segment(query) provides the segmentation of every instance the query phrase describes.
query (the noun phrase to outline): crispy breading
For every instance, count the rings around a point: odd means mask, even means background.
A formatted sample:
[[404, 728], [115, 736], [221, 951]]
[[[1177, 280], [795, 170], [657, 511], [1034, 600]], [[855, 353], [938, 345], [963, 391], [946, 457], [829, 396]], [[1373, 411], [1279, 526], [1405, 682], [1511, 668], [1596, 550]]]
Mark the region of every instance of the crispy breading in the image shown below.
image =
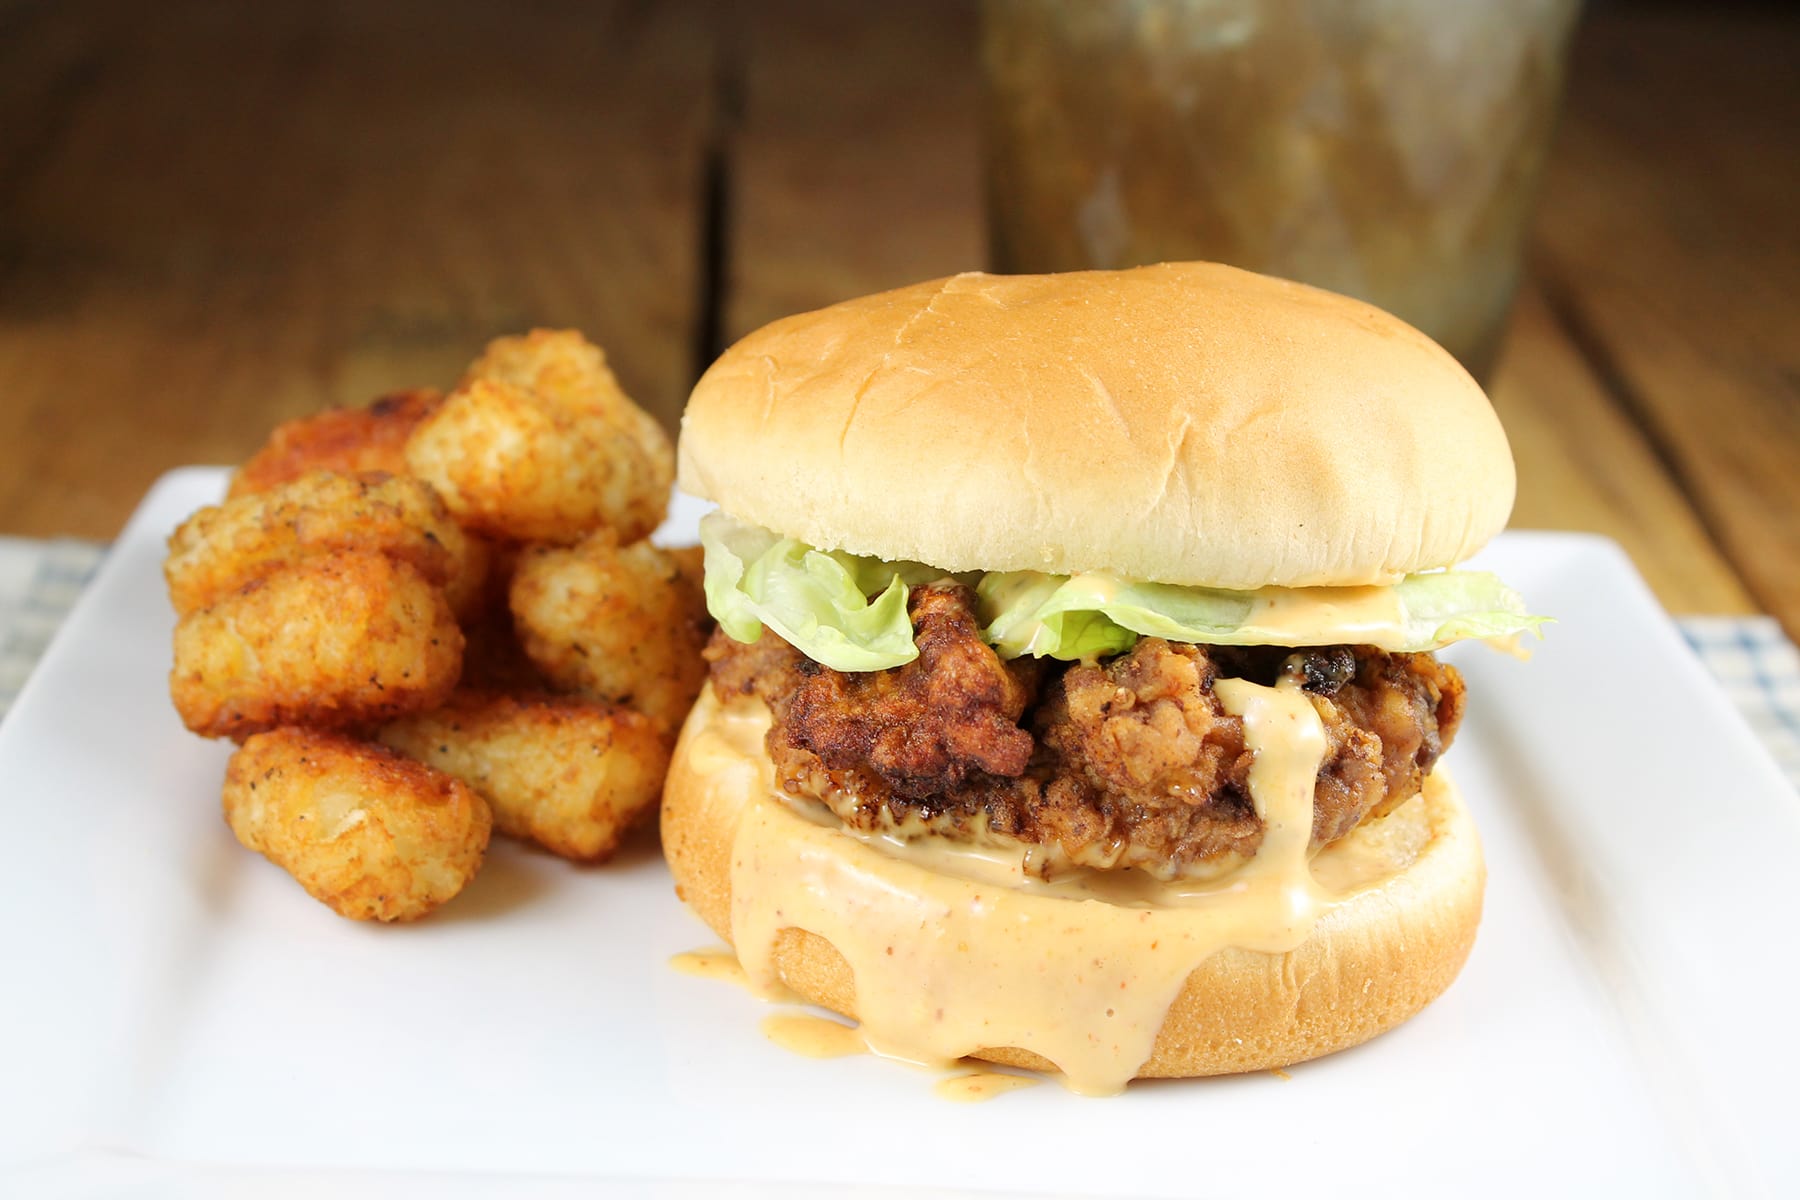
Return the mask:
[[981, 625], [973, 613], [973, 591], [962, 584], [949, 582], [912, 589], [909, 602], [919, 657], [893, 670], [849, 673], [819, 671], [801, 683], [788, 702], [787, 721], [797, 744], [817, 754], [828, 768], [870, 767], [899, 795], [925, 799], [960, 785], [975, 772], [1014, 777], [1023, 773], [1034, 750], [1033, 738], [1017, 723], [1036, 690], [1037, 662], [1028, 658], [1003, 663], [982, 637]]
[[[1044, 744], [1076, 787], [1056, 794], [1065, 812], [1045, 803], [1033, 820], [1054, 832], [1076, 807], [1091, 809], [1099, 818], [1081, 817], [1081, 826], [1094, 829], [1093, 842], [1117, 844], [1118, 863], [1168, 875], [1191, 874], [1200, 864], [1251, 856], [1262, 839], [1262, 824], [1248, 794], [1248, 772], [1253, 759], [1245, 745], [1241, 720], [1224, 709], [1212, 686], [1218, 676], [1241, 677], [1272, 685], [1289, 657], [1325, 658], [1339, 648], [1304, 651], [1194, 646], [1145, 637], [1128, 653], [1103, 664], [1070, 666], [1048, 692], [1037, 721]], [[1324, 694], [1312, 696], [1326, 731], [1326, 755], [1314, 787], [1314, 842], [1321, 846], [1347, 833], [1384, 799], [1381, 739], [1347, 720]]]
[[171, 694], [187, 727], [202, 736], [239, 738], [282, 725], [338, 728], [380, 721], [441, 704], [458, 680], [464, 641], [443, 594], [409, 564], [370, 551], [339, 551], [284, 566], [182, 619], [175, 630]]
[[313, 896], [341, 915], [355, 920], [408, 921], [425, 915], [461, 891], [480, 866], [493, 823], [487, 803], [473, 789], [449, 775], [378, 746], [335, 733], [283, 727], [248, 739], [230, 759], [222, 796], [225, 818], [240, 842], [285, 869]]
[[1323, 846], [1414, 796], [1461, 722], [1464, 685], [1458, 672], [1427, 654], [1388, 654], [1370, 647], [1208, 647], [1143, 638], [1127, 653], [1094, 664], [1038, 664], [1035, 683], [980, 640], [965, 588], [915, 587], [909, 600], [920, 658], [888, 671], [840, 674], [813, 662], [766, 629], [755, 644], [738, 644], [720, 632], [707, 650], [714, 690], [723, 697], [757, 696], [775, 716], [767, 743], [779, 783], [792, 793], [813, 796], [853, 827], [908, 836], [922, 832], [1027, 850], [1033, 869], [1048, 875], [1075, 866], [1097, 869], [1135, 868], [1164, 879], [1205, 877], [1256, 852], [1263, 832], [1246, 784], [1251, 763], [1240, 719], [1224, 710], [1212, 685], [1221, 676], [1272, 684], [1286, 669], [1298, 670], [1326, 735], [1326, 752], [1315, 783], [1313, 842]]
[[405, 445], [415, 426], [442, 402], [442, 393], [436, 389], [424, 388], [391, 392], [360, 408], [335, 408], [278, 425], [266, 443], [233, 474], [229, 494], [233, 498], [267, 490], [293, 480], [314, 469], [327, 469], [341, 472], [384, 471], [395, 474], [405, 473]]
[[625, 704], [645, 714], [672, 736], [696, 697], [707, 673], [702, 653], [710, 624], [702, 592], [669, 554], [645, 541], [621, 548], [603, 531], [567, 548], [535, 546], [522, 553], [514, 573], [509, 601], [524, 650], [556, 688], [611, 703]]
[[[1464, 715], [1466, 684], [1457, 669], [1438, 662], [1432, 654], [1389, 654], [1365, 653], [1354, 655], [1353, 672], [1343, 685], [1329, 689], [1330, 711], [1317, 699], [1334, 744], [1347, 728], [1366, 731], [1379, 745], [1380, 768], [1384, 779], [1383, 797], [1371, 806], [1369, 816], [1384, 815], [1421, 790], [1423, 781], [1454, 737]], [[1338, 786], [1352, 787], [1356, 784], [1346, 777]]]
[[433, 585], [457, 587], [465, 595], [479, 590], [485, 571], [485, 548], [477, 545], [457, 526], [432, 488], [417, 479], [374, 472], [351, 474], [317, 470], [267, 491], [238, 497], [193, 513], [171, 536], [163, 570], [173, 605], [182, 616], [204, 607], [278, 567], [344, 550], [374, 551], [411, 564]]
[[669, 743], [648, 717], [624, 708], [571, 697], [459, 690], [443, 708], [394, 721], [379, 733], [382, 743], [465, 781], [489, 802], [497, 828], [509, 835], [529, 839], [562, 856], [595, 863], [613, 855], [624, 833], [657, 803], [669, 758]]
[[474, 378], [458, 389], [414, 433], [407, 450], [409, 469], [435, 486], [459, 520], [476, 530], [512, 539], [568, 543], [599, 527], [611, 528], [626, 542], [648, 535], [664, 519], [673, 473], [673, 454], [667, 436], [655, 421], [621, 394], [614, 400], [591, 399], [584, 385], [571, 385], [539, 375], [539, 386], [526, 386], [500, 378]]

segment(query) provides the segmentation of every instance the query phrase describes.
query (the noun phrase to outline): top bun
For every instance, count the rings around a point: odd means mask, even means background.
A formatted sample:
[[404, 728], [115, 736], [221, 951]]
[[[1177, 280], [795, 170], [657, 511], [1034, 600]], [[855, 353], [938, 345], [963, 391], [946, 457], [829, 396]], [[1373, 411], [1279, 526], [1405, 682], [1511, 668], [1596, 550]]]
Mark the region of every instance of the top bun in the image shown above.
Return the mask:
[[822, 547], [958, 570], [1108, 571], [1129, 579], [1226, 588], [1377, 584], [1465, 559], [1505, 525], [1515, 490], [1514, 468], [1505, 436], [1482, 390], [1447, 352], [1403, 322], [1363, 302], [1218, 264], [1178, 263], [1123, 270], [1032, 276], [956, 275], [782, 319], [738, 341], [699, 380], [683, 418], [678, 483], [736, 517]]

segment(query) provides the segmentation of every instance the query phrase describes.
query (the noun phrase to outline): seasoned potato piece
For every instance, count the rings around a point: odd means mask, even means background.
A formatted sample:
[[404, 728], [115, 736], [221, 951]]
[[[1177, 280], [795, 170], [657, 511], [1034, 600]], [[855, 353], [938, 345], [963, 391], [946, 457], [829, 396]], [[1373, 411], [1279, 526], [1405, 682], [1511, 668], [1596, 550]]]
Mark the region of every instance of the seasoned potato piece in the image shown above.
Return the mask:
[[406, 453], [410, 469], [436, 486], [457, 518], [473, 528], [513, 539], [567, 543], [600, 526], [613, 528], [624, 542], [647, 535], [662, 521], [673, 476], [673, 451], [661, 426], [623, 393], [599, 349], [573, 331], [538, 331], [492, 342], [442, 408], [416, 430]]
[[[526, 335], [496, 338], [467, 370], [459, 387], [465, 387], [477, 380], [500, 382], [535, 393], [540, 399], [566, 408], [586, 410], [609, 418], [639, 444], [644, 454], [654, 460], [669, 460], [670, 444], [660, 425], [626, 395], [606, 361], [603, 351], [576, 331], [535, 329]], [[628, 531], [623, 536], [630, 541], [641, 535]]]
[[239, 468], [231, 482], [229, 496], [234, 497], [256, 493], [287, 483], [316, 468], [342, 472], [383, 471], [395, 474], [405, 473], [405, 444], [417, 424], [443, 401], [442, 393], [435, 389], [413, 389], [390, 393], [361, 408], [337, 408], [283, 423], [274, 430], [267, 443]]
[[442, 408], [418, 428], [408, 446], [408, 462], [413, 472], [436, 487], [458, 519], [475, 530], [513, 539], [568, 542], [601, 525], [616, 528], [629, 539], [645, 535], [662, 521], [673, 476], [672, 453], [659, 427], [643, 413], [614, 416], [598, 410], [546, 400], [540, 393], [501, 381], [476, 380], [451, 395]]
[[204, 736], [240, 737], [282, 725], [338, 727], [377, 722], [442, 704], [460, 675], [463, 639], [443, 595], [410, 564], [367, 551], [343, 551], [285, 566], [181, 620], [175, 631], [171, 694], [187, 728]]
[[495, 380], [538, 393], [548, 400], [612, 411], [633, 407], [607, 363], [602, 349], [587, 340], [579, 331], [536, 329], [526, 334], [493, 339], [467, 370], [459, 387], [477, 380]]
[[375, 551], [413, 565], [430, 583], [479, 591], [485, 568], [468, 536], [456, 525], [431, 487], [416, 479], [376, 473], [349, 474], [315, 471], [268, 491], [249, 495], [198, 510], [171, 535], [164, 571], [173, 605], [183, 615], [207, 606], [277, 567], [343, 550]]
[[626, 704], [651, 718], [671, 736], [691, 706], [706, 676], [702, 653], [709, 626], [701, 590], [666, 552], [645, 541], [620, 549], [604, 531], [568, 548], [534, 547], [523, 553], [515, 569], [510, 597], [516, 625], [525, 651], [556, 687], [607, 702]]
[[285, 869], [313, 896], [343, 916], [356, 920], [405, 921], [421, 917], [458, 893], [477, 872], [490, 837], [492, 818], [487, 803], [462, 781], [381, 747], [329, 732], [284, 727], [249, 738], [230, 760], [223, 792], [224, 816], [240, 842]]
[[589, 862], [611, 857], [629, 826], [656, 805], [669, 759], [669, 745], [650, 719], [627, 709], [569, 697], [526, 696], [459, 690], [444, 708], [400, 719], [381, 730], [380, 740], [403, 753], [459, 778], [489, 802], [497, 829], [536, 842], [560, 856]]

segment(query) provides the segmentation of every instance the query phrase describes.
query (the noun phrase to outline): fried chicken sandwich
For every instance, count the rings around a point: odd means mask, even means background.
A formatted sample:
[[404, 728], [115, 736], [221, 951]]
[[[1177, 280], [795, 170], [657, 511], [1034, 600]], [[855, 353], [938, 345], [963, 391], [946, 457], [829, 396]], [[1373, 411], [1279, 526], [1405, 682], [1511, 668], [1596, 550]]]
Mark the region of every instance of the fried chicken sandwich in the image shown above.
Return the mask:
[[749, 977], [855, 1018], [872, 1050], [918, 1060], [980, 1059], [1059, 1072], [1077, 1091], [1114, 1092], [1134, 1077], [1189, 1076], [1278, 1067], [1358, 1043], [1408, 1019], [1448, 986], [1471, 949], [1485, 876], [1475, 830], [1440, 764], [1464, 714], [1464, 681], [1432, 652], [1463, 638], [1508, 638], [1536, 623], [1493, 575], [1453, 569], [1506, 523], [1515, 488], [1511, 453], [1489, 401], [1454, 359], [1418, 332], [1367, 304], [1219, 265], [1168, 264], [1131, 270], [1043, 276], [958, 275], [784, 319], [744, 338], [707, 371], [689, 402], [679, 449], [680, 485], [720, 506], [703, 524], [712, 677], [677, 747], [663, 805], [663, 843], [681, 895], [735, 949]]

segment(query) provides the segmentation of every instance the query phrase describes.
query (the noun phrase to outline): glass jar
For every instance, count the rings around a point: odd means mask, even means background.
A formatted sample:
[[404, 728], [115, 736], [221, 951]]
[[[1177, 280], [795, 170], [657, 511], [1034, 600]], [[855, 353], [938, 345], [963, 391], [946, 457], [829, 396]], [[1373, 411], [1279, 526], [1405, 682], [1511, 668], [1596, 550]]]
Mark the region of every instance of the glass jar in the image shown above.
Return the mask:
[[1520, 272], [1521, 247], [1551, 137], [1578, 0], [985, 0], [983, 7], [987, 202], [992, 266], [1002, 272], [1039, 272], [1193, 259], [1222, 261], [1364, 298], [1414, 324], [1456, 354], [1479, 378], [1492, 362]]

